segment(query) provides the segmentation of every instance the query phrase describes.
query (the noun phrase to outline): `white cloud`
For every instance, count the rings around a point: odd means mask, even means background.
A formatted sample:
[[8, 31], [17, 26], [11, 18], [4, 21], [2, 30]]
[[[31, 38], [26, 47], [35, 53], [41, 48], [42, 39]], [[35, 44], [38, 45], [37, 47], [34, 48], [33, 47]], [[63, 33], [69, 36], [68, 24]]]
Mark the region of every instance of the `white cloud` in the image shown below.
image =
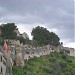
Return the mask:
[[32, 27], [27, 24], [18, 24], [17, 26], [19, 29], [20, 33], [26, 32], [28, 35], [30, 39], [32, 39], [30, 31], [32, 30]]
[[75, 48], [75, 43], [71, 42], [68, 43], [63, 46], [68, 47]]
[[0, 25], [2, 24], [1, 22]]
[[63, 42], [63, 45], [64, 47], [75, 48], [75, 42], [70, 42], [70, 39], [61, 39], [60, 43], [61, 42]]

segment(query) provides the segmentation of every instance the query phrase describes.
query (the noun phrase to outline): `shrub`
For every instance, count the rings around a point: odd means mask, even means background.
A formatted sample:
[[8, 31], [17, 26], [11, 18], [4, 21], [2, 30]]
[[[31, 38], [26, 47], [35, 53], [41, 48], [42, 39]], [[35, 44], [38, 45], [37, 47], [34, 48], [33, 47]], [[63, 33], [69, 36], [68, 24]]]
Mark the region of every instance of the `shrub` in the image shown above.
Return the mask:
[[71, 72], [71, 75], [75, 75], [75, 68], [73, 68]]
[[56, 59], [54, 58], [50, 58], [49, 61], [52, 62], [56, 62]]
[[53, 52], [51, 52], [50, 55], [52, 58], [54, 56]]
[[71, 75], [71, 72], [66, 72], [65, 75]]
[[64, 54], [64, 50], [60, 50], [60, 54]]
[[59, 75], [61, 71], [61, 67], [59, 63], [57, 62], [53, 64], [52, 63], [53, 73], [55, 75]]
[[30, 71], [26, 72], [26, 75], [34, 75], [34, 73], [32, 72], [28, 72]]
[[63, 68], [64, 68], [68, 65], [64, 62], [60, 62], [60, 66]]
[[42, 70], [48, 73], [51, 73], [52, 75], [53, 70], [54, 69], [46, 66], [45, 66], [41, 69], [44, 69]]
[[66, 59], [66, 55], [64, 54], [63, 54], [60, 56], [64, 59]]
[[66, 62], [71, 63], [72, 63], [72, 59], [71, 59], [68, 57], [69, 58], [65, 59]]

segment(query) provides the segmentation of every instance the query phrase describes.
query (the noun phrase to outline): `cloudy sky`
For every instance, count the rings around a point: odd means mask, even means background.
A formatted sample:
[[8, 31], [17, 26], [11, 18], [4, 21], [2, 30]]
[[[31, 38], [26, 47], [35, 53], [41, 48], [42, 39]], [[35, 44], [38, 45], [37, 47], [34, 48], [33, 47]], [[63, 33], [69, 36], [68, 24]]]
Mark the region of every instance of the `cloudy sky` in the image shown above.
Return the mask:
[[48, 28], [48, 30], [54, 32], [59, 36], [61, 40], [59, 41], [62, 41], [64, 44], [64, 46], [74, 47], [75, 49], [74, 45], [75, 47], [75, 43], [74, 39], [75, 40], [74, 36], [75, 32], [74, 27], [75, 26], [74, 23], [74, 0], [0, 0], [0, 24], [3, 23], [11, 23], [11, 22], [16, 24], [18, 26], [19, 30], [21, 33], [26, 32], [27, 32], [31, 40], [32, 37], [31, 36], [32, 27], [33, 28], [39, 25], [40, 26], [42, 26]]

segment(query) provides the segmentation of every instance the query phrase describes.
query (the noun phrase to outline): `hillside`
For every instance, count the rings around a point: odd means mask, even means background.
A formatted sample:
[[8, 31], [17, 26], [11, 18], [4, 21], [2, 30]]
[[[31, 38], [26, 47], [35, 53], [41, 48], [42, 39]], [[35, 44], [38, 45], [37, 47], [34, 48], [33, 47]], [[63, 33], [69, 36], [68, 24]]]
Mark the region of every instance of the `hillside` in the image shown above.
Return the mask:
[[75, 58], [73, 57], [68, 56], [65, 54], [61, 52], [61, 53], [54, 52], [54, 53], [49, 54], [51, 55], [42, 56], [39, 58], [35, 58], [31, 59], [27, 62], [26, 60], [25, 62], [26, 66], [22, 68], [23, 67], [16, 67], [14, 63], [12, 74], [13, 72], [13, 75], [75, 75]]

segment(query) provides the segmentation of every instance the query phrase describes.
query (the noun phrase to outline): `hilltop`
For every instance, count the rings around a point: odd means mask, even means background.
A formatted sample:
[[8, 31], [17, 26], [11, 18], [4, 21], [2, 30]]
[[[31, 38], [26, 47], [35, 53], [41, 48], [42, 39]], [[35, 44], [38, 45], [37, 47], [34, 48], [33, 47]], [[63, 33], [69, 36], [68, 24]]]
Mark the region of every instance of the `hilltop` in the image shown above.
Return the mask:
[[[1, 63], [3, 64], [1, 68], [3, 68], [3, 66], [5, 66], [5, 70], [3, 70], [3, 72], [1, 72], [1, 74], [4, 73], [4, 75], [9, 73], [9, 75], [10, 75], [11, 72], [13, 72], [13, 75], [50, 75], [51, 74], [51, 75], [75, 75], [75, 72], [74, 72], [75, 71], [75, 66], [74, 65], [75, 65], [75, 58], [74, 57], [75, 57], [75, 50], [73, 48], [63, 47], [63, 42], [59, 42], [60, 41], [60, 38], [58, 37], [58, 35], [55, 34], [54, 32], [50, 32], [46, 28], [38, 26], [37, 27], [33, 28], [32, 33], [31, 33], [33, 37], [33, 39], [32, 40], [29, 40], [27, 34], [25, 33], [23, 35], [19, 33], [18, 29], [17, 29], [17, 26], [14, 23], [7, 23], [7, 24], [4, 24], [2, 26], [0, 26], [0, 36], [2, 36], [0, 37], [0, 45], [1, 45], [0, 52], [1, 53], [1, 57], [3, 57], [4, 58], [4, 60], [2, 59]], [[9, 52], [8, 53], [9, 54], [9, 57], [6, 56], [5, 50], [7, 50], [7, 49], [4, 49], [4, 47], [2, 46], [4, 42], [4, 40], [6, 42], [5, 45], [7, 45], [8, 46]], [[2, 61], [5, 61], [5, 64], [4, 64], [4, 62], [2, 62]], [[8, 57], [5, 59], [5, 57]], [[9, 63], [7, 63], [7, 60]], [[12, 65], [9, 65], [9, 63]], [[64, 52], [62, 53], [62, 51]], [[7, 59], [9, 59], [9, 61]], [[6, 66], [5, 64], [7, 64]], [[7, 66], [8, 64], [9, 66]], [[8, 72], [7, 69], [8, 69]], [[70, 56], [72, 56], [70, 57]], [[11, 57], [9, 58], [9, 57]], [[15, 64], [13, 65], [13, 64]], [[5, 56], [4, 55], [5, 55]], [[8, 68], [9, 68], [9, 69]]]
[[29, 61], [25, 61], [26, 65], [23, 67], [16, 67], [14, 63], [14, 65], [12, 71], [13, 75], [75, 75], [75, 58], [73, 57], [71, 57], [61, 52], [60, 53], [56, 52], [53, 53], [53, 52], [49, 55], [42, 56], [38, 58], [29, 59]]

